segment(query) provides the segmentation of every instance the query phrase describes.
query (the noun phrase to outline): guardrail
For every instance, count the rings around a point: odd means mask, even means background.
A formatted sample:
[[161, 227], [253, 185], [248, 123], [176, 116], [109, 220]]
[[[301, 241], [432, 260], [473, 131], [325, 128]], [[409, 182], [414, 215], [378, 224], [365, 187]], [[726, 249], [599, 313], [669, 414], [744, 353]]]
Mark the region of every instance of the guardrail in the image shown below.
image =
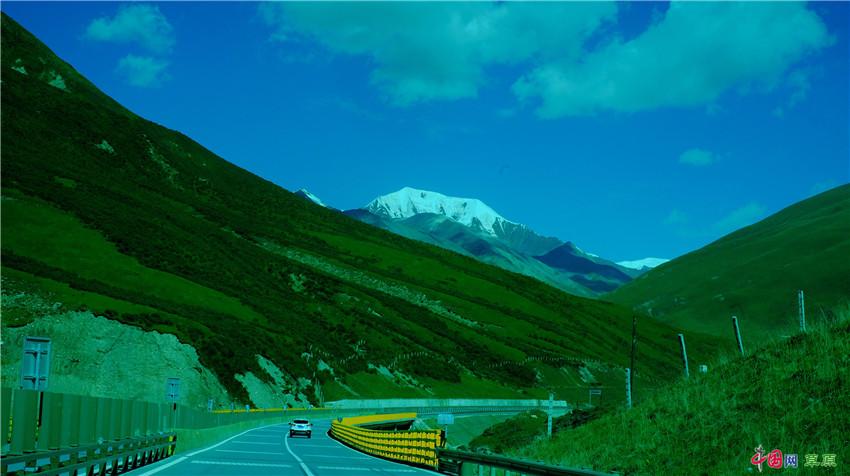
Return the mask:
[[[460, 476], [502, 474], [538, 476], [611, 476], [611, 474], [598, 472], [591, 470], [566, 468], [501, 456], [478, 454], [440, 448], [436, 450], [439, 463], [439, 472]], [[494, 473], [493, 470], [500, 470], [504, 473]]]
[[[29, 467], [28, 471], [38, 470], [40, 474], [54, 474], [53, 467], [64, 464], [62, 472], [68, 472], [71, 464], [76, 468], [85, 468], [87, 474], [102, 474], [103, 468], [142, 464], [169, 456], [176, 451], [175, 430], [196, 430], [254, 421], [261, 422], [280, 418], [281, 422], [300, 416], [335, 419], [347, 415], [362, 415], [363, 409], [324, 408], [304, 409], [258, 409], [204, 412], [172, 404], [145, 402], [6, 388], [2, 388], [0, 394], [0, 438], [3, 473], [14, 463]], [[435, 468], [439, 465], [436, 450], [445, 444], [440, 430], [411, 432], [374, 430], [355, 426], [376, 423], [373, 417], [333, 422], [331, 431], [342, 441], [359, 450], [378, 456], [402, 462]], [[531, 409], [528, 405], [513, 406], [489, 406], [376, 408], [372, 412], [388, 414], [397, 421], [416, 417], [415, 409], [421, 415], [444, 413], [492, 413], [521, 412]], [[167, 445], [168, 451], [159, 451]]]
[[63, 474], [74, 475], [83, 474], [89, 476], [115, 475], [155, 462], [172, 455], [176, 445], [176, 436], [172, 433], [93, 445], [73, 447], [52, 451], [31, 453], [18, 456], [4, 456], [0, 461], [0, 475], [37, 474], [41, 476], [50, 476]]
[[[437, 449], [445, 444], [441, 430], [409, 431], [387, 431], [362, 428], [341, 420], [331, 422], [331, 436], [340, 441], [362, 452], [395, 461], [437, 469], [439, 465], [437, 454]], [[388, 420], [397, 420], [398, 415], [377, 415], [369, 417], [359, 417], [363, 424], [374, 424], [383, 419]], [[411, 418], [415, 419], [417, 415], [413, 414]]]
[[332, 437], [362, 452], [391, 460], [430, 468], [446, 474], [461, 476], [495, 475], [562, 476], [610, 476], [610, 474], [584, 469], [566, 468], [502, 456], [478, 454], [446, 449], [444, 435], [441, 430], [413, 431], [384, 431], [364, 428], [360, 425], [372, 425], [384, 422], [405, 419], [413, 420], [418, 416], [412, 412], [401, 414], [386, 414], [351, 417], [331, 422], [331, 431]]

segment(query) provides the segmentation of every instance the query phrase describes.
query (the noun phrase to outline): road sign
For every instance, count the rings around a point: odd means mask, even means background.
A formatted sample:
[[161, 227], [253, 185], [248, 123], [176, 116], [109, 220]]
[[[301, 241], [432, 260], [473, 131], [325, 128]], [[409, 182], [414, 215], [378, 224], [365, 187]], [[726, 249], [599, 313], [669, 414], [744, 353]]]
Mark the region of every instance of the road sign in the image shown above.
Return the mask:
[[179, 397], [180, 379], [178, 378], [167, 378], [166, 385], [166, 400], [171, 403], [175, 403], [178, 401]]
[[596, 388], [597, 389], [591, 388], [590, 391], [590, 395], [602, 395], [602, 389]]
[[27, 336], [24, 341], [23, 354], [23, 358], [21, 364], [21, 378], [20, 387], [24, 389], [43, 391], [47, 389], [50, 363], [50, 358], [51, 342], [49, 338], [41, 337], [33, 337]]
[[437, 421], [439, 425], [446, 425], [453, 424], [454, 422], [454, 415], [449, 413], [445, 413], [447, 414], [438, 414]]

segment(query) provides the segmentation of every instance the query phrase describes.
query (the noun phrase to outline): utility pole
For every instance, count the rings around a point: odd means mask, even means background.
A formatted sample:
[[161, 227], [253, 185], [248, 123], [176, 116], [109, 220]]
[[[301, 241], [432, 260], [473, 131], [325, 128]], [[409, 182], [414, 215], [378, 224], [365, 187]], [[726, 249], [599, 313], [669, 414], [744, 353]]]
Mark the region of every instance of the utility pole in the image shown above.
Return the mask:
[[625, 371], [626, 397], [626, 402], [627, 408], [632, 409], [631, 380], [631, 369], [626, 367]]
[[547, 429], [547, 437], [551, 439], [552, 433], [553, 415], [553, 407], [554, 393], [550, 391], [549, 396], [548, 408]]
[[804, 299], [804, 291], [799, 289], [798, 294], [798, 301], [799, 317], [799, 321], [800, 331], [804, 333], [806, 332], [805, 304]]
[[629, 408], [631, 408], [631, 392], [634, 384], [633, 379], [634, 379], [633, 375], [635, 367], [636, 352], [637, 344], [637, 317], [635, 314], [633, 317], [632, 336], [632, 341], [630, 359], [630, 366], [627, 372], [628, 386], [629, 404]]
[[742, 357], [744, 356], [744, 352], [737, 316], [732, 316], [733, 329], [735, 334], [738, 349]]
[[689, 377], [688, 360], [686, 350], [685, 340], [683, 334], [678, 334], [681, 350], [683, 363], [684, 367], [684, 375], [686, 379]]

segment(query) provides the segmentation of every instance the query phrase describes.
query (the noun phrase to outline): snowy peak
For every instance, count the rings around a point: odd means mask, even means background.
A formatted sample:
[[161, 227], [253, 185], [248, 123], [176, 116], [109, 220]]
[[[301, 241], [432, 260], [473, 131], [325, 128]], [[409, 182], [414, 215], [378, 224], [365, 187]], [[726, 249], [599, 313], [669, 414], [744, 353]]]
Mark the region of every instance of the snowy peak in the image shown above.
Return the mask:
[[628, 268], [632, 269], [641, 270], [645, 268], [654, 268], [660, 265], [669, 261], [669, 259], [649, 257], [643, 259], [627, 261], [621, 261], [616, 263], [619, 265]]
[[326, 204], [323, 203], [321, 199], [310, 192], [304, 188], [301, 188], [294, 194], [308, 200], [322, 207], [329, 208]]
[[502, 233], [505, 224], [517, 225], [508, 221], [487, 205], [478, 199], [453, 197], [434, 192], [405, 187], [399, 191], [378, 197], [363, 207], [374, 214], [396, 219], [408, 218], [418, 214], [429, 213], [443, 215], [457, 222], [470, 227], [479, 229], [491, 235], [497, 235], [497, 231]]

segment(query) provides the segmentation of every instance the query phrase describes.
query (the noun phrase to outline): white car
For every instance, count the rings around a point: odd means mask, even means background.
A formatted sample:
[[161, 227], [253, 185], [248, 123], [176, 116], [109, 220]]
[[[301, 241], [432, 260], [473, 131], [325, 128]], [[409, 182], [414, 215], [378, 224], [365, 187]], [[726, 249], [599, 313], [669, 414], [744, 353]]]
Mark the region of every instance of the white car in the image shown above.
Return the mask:
[[289, 433], [290, 437], [294, 437], [296, 435], [306, 435], [307, 438], [311, 438], [312, 430], [312, 424], [308, 420], [302, 419], [296, 419], [289, 423], [290, 427]]

